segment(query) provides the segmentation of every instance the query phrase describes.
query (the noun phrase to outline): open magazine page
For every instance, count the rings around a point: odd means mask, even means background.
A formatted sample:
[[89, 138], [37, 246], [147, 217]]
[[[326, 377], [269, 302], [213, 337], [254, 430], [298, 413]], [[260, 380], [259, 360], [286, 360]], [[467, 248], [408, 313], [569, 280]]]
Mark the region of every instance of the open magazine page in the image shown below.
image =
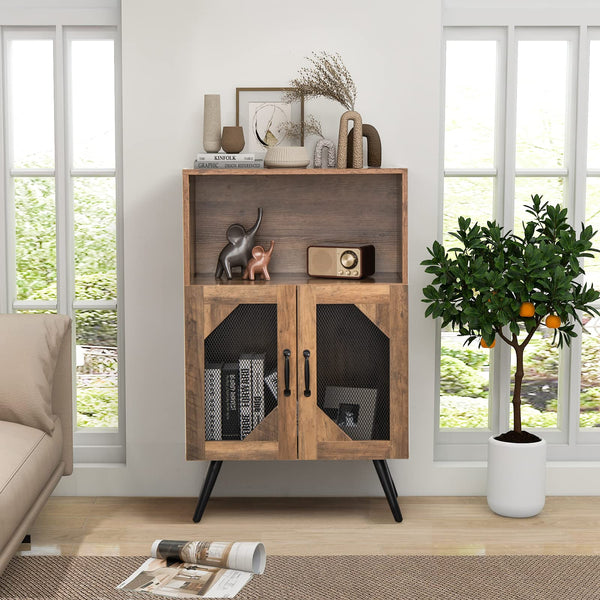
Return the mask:
[[150, 558], [126, 580], [116, 587], [128, 591], [143, 591], [175, 598], [233, 598], [253, 577], [252, 573], [244, 571], [186, 563], [177, 562], [167, 566], [167, 559]]
[[252, 578], [253, 574], [263, 574], [266, 563], [266, 552], [263, 544], [259, 542], [221, 542], [199, 541], [155, 540], [152, 546], [150, 558], [117, 588], [130, 591], [142, 591], [177, 598], [233, 598]]
[[221, 542], [199, 541], [155, 540], [152, 546], [151, 556], [157, 558], [179, 560], [179, 561], [246, 571], [257, 574], [263, 574], [266, 562], [266, 554], [263, 543], [257, 542]]

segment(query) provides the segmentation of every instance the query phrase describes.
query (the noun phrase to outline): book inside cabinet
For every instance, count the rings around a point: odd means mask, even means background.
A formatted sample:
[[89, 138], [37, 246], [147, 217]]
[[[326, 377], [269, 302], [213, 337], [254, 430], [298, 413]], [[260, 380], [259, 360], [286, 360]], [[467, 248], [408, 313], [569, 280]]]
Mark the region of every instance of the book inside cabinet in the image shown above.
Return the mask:
[[[406, 183], [406, 169], [279, 169], [241, 170], [184, 170], [184, 257], [186, 364], [186, 455], [189, 460], [318, 459], [368, 459], [403, 458], [408, 456], [408, 336]], [[264, 215], [254, 243], [267, 248], [272, 239], [275, 245], [269, 268], [271, 279], [243, 280], [238, 268], [231, 279], [214, 279], [218, 256], [226, 242], [225, 231], [234, 222], [249, 228], [255, 222], [259, 206]], [[374, 244], [376, 253], [376, 271], [372, 276], [358, 280], [312, 278], [307, 276], [307, 246], [317, 245]]]

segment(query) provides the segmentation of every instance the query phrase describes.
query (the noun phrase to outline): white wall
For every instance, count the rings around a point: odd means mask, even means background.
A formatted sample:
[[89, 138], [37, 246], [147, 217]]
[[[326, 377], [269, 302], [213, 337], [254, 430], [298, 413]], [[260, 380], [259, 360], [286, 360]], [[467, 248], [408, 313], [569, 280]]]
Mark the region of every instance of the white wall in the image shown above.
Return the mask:
[[[358, 88], [357, 110], [380, 131], [384, 166], [405, 166], [409, 169], [410, 345], [410, 460], [389, 462], [401, 494], [478, 494], [484, 492], [484, 465], [436, 465], [433, 460], [434, 323], [425, 320], [419, 294], [425, 280], [419, 263], [437, 231], [440, 88], [441, 0], [306, 1], [299, 3], [264, 0], [260, 2], [221, 2], [198, 0], [123, 0], [124, 212], [127, 451], [127, 466], [77, 466], [74, 475], [62, 482], [58, 493], [88, 495], [197, 495], [207, 463], [186, 463], [184, 457], [184, 362], [181, 169], [191, 167], [196, 152], [201, 151], [203, 94], [221, 93], [222, 124], [235, 124], [235, 87], [286, 86], [312, 50], [340, 51]], [[371, 461], [368, 462], [225, 463], [213, 495], [382, 495]], [[322, 119], [326, 135], [335, 138], [342, 108], [328, 101], [312, 105]]]

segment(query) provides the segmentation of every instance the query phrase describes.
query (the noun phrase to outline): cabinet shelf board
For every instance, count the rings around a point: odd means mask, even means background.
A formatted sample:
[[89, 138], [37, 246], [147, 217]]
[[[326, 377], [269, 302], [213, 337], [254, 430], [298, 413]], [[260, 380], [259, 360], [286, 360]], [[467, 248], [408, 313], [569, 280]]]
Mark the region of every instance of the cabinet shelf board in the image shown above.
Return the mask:
[[235, 273], [233, 279], [229, 280], [225, 278], [219, 279], [215, 278], [213, 274], [199, 274], [193, 277], [191, 281], [191, 285], [209, 286], [219, 286], [266, 287], [280, 285], [331, 285], [340, 286], [353, 285], [367, 286], [375, 284], [402, 284], [403, 282], [398, 273], [384, 272], [378, 272], [371, 276], [363, 279], [347, 279], [325, 278], [310, 277], [305, 273], [300, 272], [296, 273], [271, 273], [271, 279], [267, 281], [263, 279], [257, 279], [253, 281], [241, 279], [240, 273]]

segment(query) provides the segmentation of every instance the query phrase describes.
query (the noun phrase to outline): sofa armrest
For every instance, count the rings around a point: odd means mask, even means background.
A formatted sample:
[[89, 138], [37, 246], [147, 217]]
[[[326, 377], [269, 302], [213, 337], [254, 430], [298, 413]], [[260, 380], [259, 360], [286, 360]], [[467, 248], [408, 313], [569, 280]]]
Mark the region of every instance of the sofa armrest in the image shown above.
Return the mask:
[[64, 475], [70, 475], [73, 470], [73, 415], [74, 411], [73, 402], [73, 382], [72, 373], [73, 369], [72, 356], [72, 325], [69, 324], [61, 345], [54, 376], [52, 395], [52, 401], [53, 413], [60, 418], [63, 435], [63, 460], [65, 464]]

